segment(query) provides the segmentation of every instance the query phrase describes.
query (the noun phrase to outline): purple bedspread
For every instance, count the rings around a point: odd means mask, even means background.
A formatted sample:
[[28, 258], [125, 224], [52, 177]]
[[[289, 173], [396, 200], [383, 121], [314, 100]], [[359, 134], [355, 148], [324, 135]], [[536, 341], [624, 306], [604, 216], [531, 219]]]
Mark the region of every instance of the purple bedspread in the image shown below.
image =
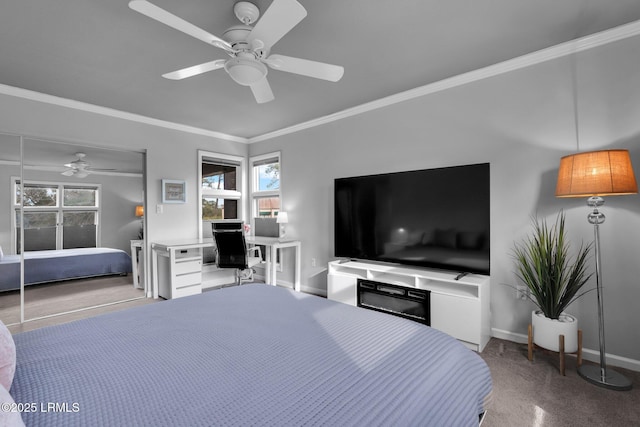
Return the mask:
[[11, 392], [17, 402], [45, 404], [44, 409], [59, 403], [58, 410], [22, 413], [26, 426], [303, 426], [476, 426], [492, 387], [489, 369], [479, 356], [448, 335], [409, 320], [263, 284], [250, 284], [148, 305], [16, 335], [17, 369]]
[[[115, 274], [124, 274], [131, 273], [132, 269], [130, 256], [122, 250], [109, 248], [80, 248], [76, 249], [34, 251], [25, 253], [25, 285], [78, 278]], [[20, 255], [4, 255], [0, 260], [0, 291], [20, 289]]]

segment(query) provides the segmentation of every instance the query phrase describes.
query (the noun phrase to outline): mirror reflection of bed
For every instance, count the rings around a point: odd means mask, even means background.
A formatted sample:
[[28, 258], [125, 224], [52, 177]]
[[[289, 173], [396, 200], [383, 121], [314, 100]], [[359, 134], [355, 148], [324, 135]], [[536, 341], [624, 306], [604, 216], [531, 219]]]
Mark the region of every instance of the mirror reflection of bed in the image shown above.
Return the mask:
[[[131, 242], [138, 239], [143, 219], [136, 216], [136, 206], [144, 204], [144, 153], [69, 144], [0, 133], [0, 198], [16, 201], [0, 207], [0, 245], [3, 255], [0, 261], [0, 319], [6, 324], [20, 323], [20, 252], [24, 250], [24, 319], [29, 320], [132, 300], [144, 297], [144, 281], [136, 289], [133, 278], [131, 256], [140, 257]], [[79, 173], [68, 165], [79, 158], [86, 161], [89, 166], [86, 173]], [[19, 192], [22, 181], [24, 194]], [[20, 154], [22, 144], [22, 169]]]

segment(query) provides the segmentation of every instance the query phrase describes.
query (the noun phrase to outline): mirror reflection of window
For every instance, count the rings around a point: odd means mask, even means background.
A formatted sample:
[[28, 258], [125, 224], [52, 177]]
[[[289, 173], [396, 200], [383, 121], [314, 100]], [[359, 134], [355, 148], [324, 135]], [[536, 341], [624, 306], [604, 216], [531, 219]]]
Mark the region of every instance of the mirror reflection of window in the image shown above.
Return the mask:
[[[24, 245], [25, 251], [49, 250], [94, 247], [98, 247], [98, 201], [100, 197], [100, 186], [91, 184], [87, 185], [39, 182], [33, 183], [26, 181], [21, 187], [20, 180], [15, 179], [13, 186], [15, 190], [14, 207], [16, 213], [15, 228], [15, 252], [20, 254], [21, 242], [21, 236], [24, 235]], [[24, 234], [20, 229], [20, 217], [21, 201], [24, 217]], [[20, 194], [21, 188], [24, 194]]]

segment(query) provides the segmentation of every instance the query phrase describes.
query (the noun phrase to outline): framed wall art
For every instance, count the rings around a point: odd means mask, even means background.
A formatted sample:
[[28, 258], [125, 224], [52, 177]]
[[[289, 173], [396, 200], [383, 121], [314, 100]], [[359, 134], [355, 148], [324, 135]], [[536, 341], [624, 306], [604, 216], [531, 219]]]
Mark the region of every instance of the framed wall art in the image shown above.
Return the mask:
[[162, 203], [186, 203], [186, 182], [183, 180], [178, 180], [162, 179]]

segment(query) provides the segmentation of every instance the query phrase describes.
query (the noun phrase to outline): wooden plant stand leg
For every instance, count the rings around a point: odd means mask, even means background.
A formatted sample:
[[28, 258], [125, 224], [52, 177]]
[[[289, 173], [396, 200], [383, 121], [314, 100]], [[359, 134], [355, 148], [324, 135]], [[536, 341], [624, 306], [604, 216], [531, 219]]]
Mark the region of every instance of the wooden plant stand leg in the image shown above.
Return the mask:
[[532, 326], [530, 323], [528, 326], [528, 359], [529, 361], [533, 361], [533, 345], [534, 347], [533, 340], [533, 335]]
[[582, 344], [583, 338], [582, 331], [580, 328], [578, 331], [578, 341], [577, 360], [577, 365], [578, 367], [582, 365]]
[[559, 335], [559, 348], [560, 368], [560, 372], [562, 376], [565, 376], [565, 339], [564, 335]]
[[[565, 339], [564, 335], [559, 335], [559, 369], [561, 375], [566, 376], [565, 361]], [[528, 357], [529, 361], [533, 361], [533, 351], [536, 346], [533, 342], [533, 329], [531, 323], [528, 326]], [[582, 365], [582, 348], [583, 336], [582, 331], [580, 328], [578, 331], [578, 336], [577, 363], [578, 367]]]

